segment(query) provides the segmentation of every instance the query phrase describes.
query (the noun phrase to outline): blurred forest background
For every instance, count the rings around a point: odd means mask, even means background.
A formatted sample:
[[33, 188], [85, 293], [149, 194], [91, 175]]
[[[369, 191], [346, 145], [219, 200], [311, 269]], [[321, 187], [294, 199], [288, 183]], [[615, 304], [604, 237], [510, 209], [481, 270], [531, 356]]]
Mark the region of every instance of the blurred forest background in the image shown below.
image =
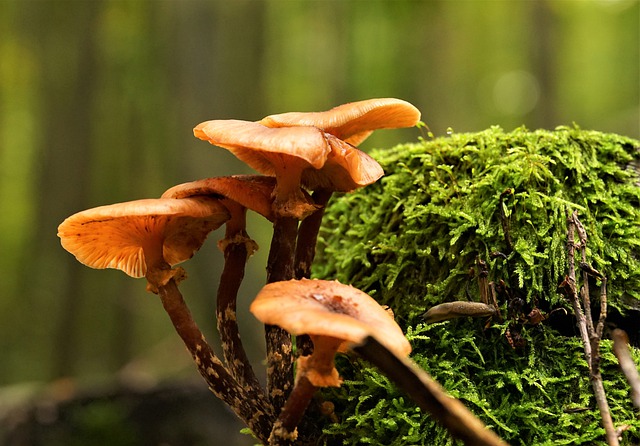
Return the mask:
[[[202, 120], [231, 118], [255, 120], [276, 112], [324, 110], [344, 102], [377, 97], [398, 97], [416, 104], [433, 134], [481, 130], [489, 126], [551, 128], [563, 123], [640, 138], [640, 2], [636, 0], [502, 1], [463, 0], [319, 1], [287, 0], [179, 1], [107, 0], [67, 1], [0, 0], [0, 270], [0, 387], [14, 389], [27, 383], [46, 383], [68, 377], [90, 386], [124, 378], [148, 385], [164, 380], [196, 376], [195, 370], [155, 296], [145, 292], [144, 280], [132, 280], [119, 271], [95, 271], [83, 266], [61, 248], [55, 229], [64, 218], [87, 207], [157, 196], [172, 185], [200, 178], [251, 172], [228, 153], [194, 138], [191, 129]], [[222, 259], [214, 243], [223, 235], [214, 233], [198, 255], [184, 265], [191, 277], [181, 287], [203, 329], [215, 345], [214, 295]], [[262, 354], [261, 330], [245, 308], [264, 281], [271, 226], [254, 217], [248, 230], [262, 248], [250, 261], [241, 299], [240, 323], [257, 364]], [[411, 129], [378, 132], [363, 145], [365, 149], [414, 140], [425, 133]]]

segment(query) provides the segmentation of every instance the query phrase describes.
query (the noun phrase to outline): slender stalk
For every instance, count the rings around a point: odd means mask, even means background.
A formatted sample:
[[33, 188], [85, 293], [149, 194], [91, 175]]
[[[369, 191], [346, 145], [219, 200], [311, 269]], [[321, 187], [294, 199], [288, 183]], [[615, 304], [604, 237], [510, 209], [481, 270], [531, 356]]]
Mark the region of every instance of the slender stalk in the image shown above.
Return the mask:
[[[280, 327], [269, 325], [265, 325], [267, 360], [267, 394], [273, 405], [278, 411], [283, 406], [293, 386], [293, 356], [291, 335]], [[294, 277], [294, 258], [298, 224], [298, 220], [294, 217], [286, 217], [278, 216], [274, 222], [274, 232], [268, 258], [267, 271], [267, 283], [289, 280]]]
[[312, 264], [315, 257], [317, 238], [327, 204], [332, 195], [332, 191], [328, 189], [320, 189], [315, 191], [312, 197], [316, 205], [321, 207], [317, 211], [305, 218], [301, 223], [298, 232], [295, 254], [295, 276], [297, 279], [306, 278], [310, 278]]
[[243, 388], [232, 376], [217, 357], [206, 340], [193, 318], [173, 278], [165, 284], [158, 286], [158, 293], [164, 307], [174, 326], [193, 358], [198, 370], [207, 383], [211, 391], [231, 408], [238, 417], [243, 420], [259, 441], [266, 444], [273, 424], [275, 420], [272, 407], [263, 395], [249, 388]]
[[[333, 193], [330, 189], [319, 189], [313, 193], [313, 198], [316, 205], [321, 206], [318, 210], [303, 220], [300, 224], [298, 232], [295, 254], [294, 266], [296, 279], [306, 278], [310, 278], [311, 274], [311, 268], [315, 257], [317, 240], [318, 235], [327, 204]], [[296, 336], [296, 347], [299, 355], [310, 355], [313, 350], [313, 344], [308, 335]]]
[[570, 299], [577, 321], [578, 328], [584, 345], [585, 356], [590, 372], [592, 367], [592, 354], [590, 338], [587, 328], [586, 318], [582, 310], [578, 296], [576, 281], [575, 262], [575, 230], [574, 217], [577, 218], [575, 211], [568, 219], [568, 228], [567, 235], [568, 241], [567, 245], [569, 273], [564, 282], [565, 289]]
[[[619, 444], [618, 436], [611, 415], [604, 388], [599, 366], [600, 362], [600, 342], [606, 314], [606, 278], [596, 270], [586, 264], [586, 256], [587, 234], [575, 211], [568, 219], [568, 249], [569, 271], [568, 284], [569, 294], [577, 319], [580, 332], [583, 339], [584, 350], [589, 369], [590, 379], [597, 405], [599, 409], [608, 445], [615, 446]], [[595, 329], [591, 316], [588, 283], [589, 275], [594, 275], [602, 279], [601, 306], [599, 321]], [[584, 309], [584, 315], [582, 312], [576, 286], [575, 267], [575, 233], [577, 229], [582, 257], [583, 284], [580, 292]]]
[[299, 376], [293, 389], [273, 427], [269, 440], [270, 446], [287, 446], [299, 443], [297, 427], [300, 423], [309, 404], [313, 396], [317, 389], [305, 376]]
[[471, 412], [458, 400], [451, 397], [424, 371], [408, 359], [397, 357], [373, 337], [369, 336], [359, 345], [352, 349], [365, 359], [375, 365], [383, 372], [400, 388], [404, 391], [424, 410], [428, 412], [449, 431], [451, 435], [465, 442], [465, 444], [479, 446], [503, 446], [507, 444], [490, 430]]
[[258, 392], [262, 391], [261, 386], [254, 372], [242, 343], [237, 322], [236, 302], [239, 289], [244, 277], [246, 261], [255, 248], [255, 243], [248, 236], [245, 230], [245, 211], [243, 207], [227, 224], [225, 238], [218, 244], [224, 255], [225, 261], [218, 288], [217, 297], [216, 314], [217, 326], [222, 346], [223, 355], [230, 372], [239, 383]]

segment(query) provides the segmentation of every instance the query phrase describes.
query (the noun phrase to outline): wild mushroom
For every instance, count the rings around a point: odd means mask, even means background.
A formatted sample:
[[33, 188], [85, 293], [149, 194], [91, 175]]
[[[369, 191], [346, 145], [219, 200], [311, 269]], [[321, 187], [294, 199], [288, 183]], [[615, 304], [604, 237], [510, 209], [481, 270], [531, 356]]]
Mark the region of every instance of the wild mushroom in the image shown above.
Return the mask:
[[469, 444], [491, 446], [506, 446], [503, 442], [458, 401], [452, 398], [422, 370], [407, 358], [412, 348], [390, 313], [365, 293], [353, 287], [332, 281], [302, 279], [266, 285], [257, 296], [249, 309], [262, 322], [279, 325], [294, 334], [309, 334], [314, 342], [314, 351], [309, 357], [299, 357], [295, 386], [272, 430], [270, 445], [289, 445], [295, 442], [298, 434], [296, 428], [300, 422], [306, 407], [316, 389], [325, 386], [339, 386], [341, 381], [333, 362], [335, 353], [351, 349], [379, 368], [423, 408], [448, 428], [451, 433]]
[[268, 284], [259, 292], [249, 310], [264, 324], [278, 325], [294, 335], [309, 335], [314, 343], [313, 353], [309, 356], [298, 357], [296, 383], [272, 431], [271, 444], [288, 444], [298, 438], [296, 429], [311, 398], [318, 387], [340, 386], [341, 380], [334, 365], [334, 357], [337, 352], [344, 352], [352, 344], [361, 342], [375, 331], [386, 348], [398, 355], [405, 356], [412, 350], [399, 327], [382, 307], [366, 294], [355, 288], [332, 281], [301, 279]]
[[[344, 104], [322, 112], [292, 112], [267, 116], [258, 122], [266, 126], [275, 128], [303, 126], [316, 127], [335, 137], [329, 139], [332, 150], [324, 172], [309, 171], [303, 179], [305, 186], [314, 191], [314, 202], [323, 207], [300, 223], [295, 264], [296, 278], [310, 277], [310, 271], [314, 256], [317, 236], [323, 215], [324, 207], [334, 191], [346, 192], [376, 181], [383, 173], [378, 164], [364, 153], [346, 145], [357, 146], [369, 136], [374, 130], [409, 127], [415, 126], [420, 120], [420, 111], [408, 102], [393, 98], [377, 98]], [[334, 175], [327, 175], [327, 171], [332, 168]], [[341, 181], [336, 178], [336, 174], [343, 177]]]
[[214, 120], [203, 122], [194, 128], [194, 135], [215, 145], [229, 150], [238, 158], [262, 174], [276, 177], [277, 185], [274, 191], [274, 209], [279, 216], [295, 217], [300, 220], [316, 209], [304, 196], [300, 188], [303, 172], [307, 169], [319, 169], [323, 167], [331, 150], [323, 132], [319, 129], [307, 127], [287, 128], [269, 128], [254, 122], [234, 120]]
[[217, 197], [222, 205], [229, 211], [230, 219], [226, 221], [225, 237], [217, 243], [219, 248], [223, 253], [225, 261], [217, 292], [216, 317], [218, 330], [222, 346], [223, 355], [230, 371], [240, 384], [261, 391], [261, 386], [254, 373], [241, 341], [237, 323], [236, 304], [238, 292], [244, 275], [246, 261], [258, 248], [257, 244], [250, 238], [246, 231], [246, 208], [256, 211], [271, 221], [274, 217], [271, 205], [271, 194], [275, 186], [275, 179], [271, 177], [250, 175], [239, 175], [237, 176], [210, 178], [182, 184], [172, 187], [163, 194], [161, 198], [181, 198], [197, 196], [210, 196]]
[[149, 199], [98, 207], [80, 212], [68, 218], [58, 226], [58, 233], [63, 247], [75, 256], [82, 263], [93, 268], [116, 268], [133, 277], [146, 277], [149, 290], [158, 294], [176, 330], [190, 352], [201, 374], [214, 394], [228, 404], [259, 438], [264, 439], [272, 424], [273, 410], [261, 395], [243, 389], [230, 374], [212, 350], [193, 318], [177, 286], [177, 281], [185, 275], [181, 268], [172, 269], [171, 266], [189, 259], [201, 246], [209, 232], [217, 228], [230, 218], [227, 209], [214, 199], [205, 197], [179, 199]]
[[[274, 232], [267, 265], [267, 283], [308, 276], [315, 251], [315, 242], [322, 215], [321, 210], [305, 225], [304, 219], [326, 204], [333, 191], [345, 192], [373, 183], [384, 174], [377, 162], [340, 138], [351, 136], [354, 143], [360, 142], [374, 129], [415, 125], [420, 116], [416, 108], [403, 101], [388, 99], [381, 99], [346, 105], [332, 112], [322, 112], [319, 122], [324, 130], [300, 122], [289, 126], [279, 124], [274, 116], [266, 118], [260, 123], [232, 120], [218, 120], [203, 122], [194, 128], [194, 136], [229, 150], [246, 163], [263, 174], [276, 176], [277, 184], [274, 194]], [[268, 364], [268, 393], [274, 398], [276, 406], [286, 397], [291, 380], [289, 357], [291, 349], [290, 340], [282, 330], [267, 325], [266, 331]], [[314, 191], [314, 203], [302, 197], [301, 186]], [[303, 220], [302, 230], [298, 234], [298, 220]], [[296, 238], [300, 248], [296, 251]]]
[[[267, 283], [291, 279], [294, 275], [294, 256], [298, 225], [299, 221], [317, 209], [306, 197], [301, 187], [303, 171], [321, 169], [325, 164], [331, 150], [327, 137], [321, 130], [310, 127], [280, 128], [269, 128], [257, 123], [234, 120], [214, 120], [202, 123], [194, 128], [194, 134], [199, 138], [229, 150], [246, 163], [263, 174], [275, 176], [277, 184], [274, 190], [274, 231], [268, 258], [267, 275]], [[267, 326], [265, 335], [267, 347], [268, 393], [275, 406], [279, 407], [285, 401], [293, 380], [291, 339], [289, 335], [278, 327]]]

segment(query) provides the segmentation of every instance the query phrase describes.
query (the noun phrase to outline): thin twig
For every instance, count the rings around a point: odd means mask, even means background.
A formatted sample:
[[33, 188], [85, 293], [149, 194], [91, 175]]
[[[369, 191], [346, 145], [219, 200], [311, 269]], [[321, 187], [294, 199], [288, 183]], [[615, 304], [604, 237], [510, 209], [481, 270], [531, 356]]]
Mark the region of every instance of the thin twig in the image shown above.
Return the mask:
[[[607, 401], [600, 369], [600, 342], [606, 316], [607, 303], [606, 288], [606, 277], [591, 267], [587, 267], [586, 256], [587, 235], [583, 225], [578, 219], [577, 212], [573, 212], [568, 218], [568, 247], [569, 275], [565, 280], [565, 286], [575, 311], [579, 328], [583, 341], [585, 356], [589, 368], [590, 378], [596, 401], [602, 419], [602, 423], [609, 446], [615, 446], [619, 444], [618, 435], [612, 420], [609, 406]], [[598, 323], [596, 329], [594, 327], [590, 309], [590, 300], [588, 284], [591, 270], [596, 271], [594, 275], [602, 280], [601, 293], [601, 305]], [[575, 250], [576, 246], [575, 235], [576, 230], [578, 232], [579, 244], [582, 258], [581, 267], [583, 274], [583, 282], [580, 294], [582, 298], [583, 312], [576, 287], [575, 266]]]

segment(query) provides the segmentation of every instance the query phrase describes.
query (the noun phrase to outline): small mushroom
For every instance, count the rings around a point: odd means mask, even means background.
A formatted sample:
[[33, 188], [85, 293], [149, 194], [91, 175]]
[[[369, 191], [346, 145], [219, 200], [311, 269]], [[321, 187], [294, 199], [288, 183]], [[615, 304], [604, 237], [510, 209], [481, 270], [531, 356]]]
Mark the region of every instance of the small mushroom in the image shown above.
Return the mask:
[[294, 335], [309, 335], [314, 343], [312, 355], [298, 358], [296, 384], [274, 427], [270, 441], [274, 444], [288, 444], [297, 437], [296, 428], [313, 394], [318, 387], [340, 386], [341, 380], [334, 365], [334, 357], [337, 352], [345, 352], [351, 345], [361, 343], [368, 336], [375, 336], [385, 348], [400, 356], [407, 356], [412, 348], [389, 313], [367, 294], [353, 287], [333, 281], [302, 279], [267, 284], [259, 293], [250, 307], [250, 311], [263, 323], [280, 326]]
[[[334, 191], [347, 192], [374, 182], [384, 173], [379, 165], [367, 155], [351, 146], [357, 146], [375, 130], [416, 126], [420, 118], [420, 111], [408, 102], [393, 98], [377, 98], [344, 104], [322, 112], [293, 112], [271, 115], [258, 122], [272, 128], [303, 126], [319, 128], [333, 137], [328, 139], [332, 149], [329, 159], [321, 171], [308, 171], [303, 177], [303, 183], [310, 189], [315, 191], [314, 200], [317, 205], [325, 206]], [[299, 231], [295, 265], [296, 278], [310, 277], [310, 269], [314, 258], [317, 235], [323, 215], [323, 208], [302, 221]]]
[[251, 167], [265, 175], [275, 176], [277, 180], [274, 204], [275, 211], [282, 216], [290, 216], [302, 220], [317, 209], [301, 192], [301, 185], [312, 190], [323, 188], [335, 191], [347, 192], [374, 182], [382, 176], [384, 172], [378, 163], [366, 154], [350, 144], [331, 134], [314, 127], [289, 127], [269, 128], [259, 123], [234, 120], [212, 120], [200, 124], [194, 128], [195, 136], [228, 150]]
[[328, 158], [331, 148], [323, 132], [319, 129], [307, 127], [285, 128], [270, 128], [254, 122], [234, 120], [214, 120], [203, 122], [194, 128], [194, 136], [231, 151], [235, 156], [260, 173], [276, 177], [277, 185], [274, 191], [274, 209], [279, 215], [295, 217], [300, 220], [317, 208], [304, 197], [301, 190], [302, 174], [307, 169], [321, 169]]
[[147, 277], [151, 290], [155, 291], [178, 273], [170, 267], [189, 259], [199, 249], [209, 232], [216, 229], [229, 218], [228, 211], [216, 200], [208, 198], [193, 198], [188, 200], [146, 199], [98, 207], [80, 212], [66, 219], [58, 228], [58, 235], [64, 248], [76, 256], [81, 263], [96, 269], [113, 268], [118, 269], [133, 277]]
[[344, 104], [322, 112], [292, 112], [267, 116], [259, 122], [264, 125], [270, 127], [310, 126], [320, 128], [325, 132], [333, 135], [355, 146], [359, 145], [363, 141], [375, 130], [408, 127], [416, 126], [420, 118], [420, 111], [411, 104], [403, 100], [392, 98], [377, 98]]
[[273, 422], [273, 409], [261, 394], [244, 388], [233, 378], [213, 351], [195, 322], [177, 286], [177, 282], [184, 276], [183, 269], [170, 267], [190, 258], [200, 248], [208, 234], [229, 219], [229, 212], [218, 200], [206, 197], [178, 199], [149, 199], [98, 207], [80, 212], [66, 219], [57, 229], [63, 247], [75, 256], [81, 263], [94, 268], [116, 268], [133, 277], [146, 277], [149, 290], [159, 295], [163, 305], [179, 335], [190, 352], [201, 374], [214, 394], [227, 403], [258, 437], [264, 440]]

